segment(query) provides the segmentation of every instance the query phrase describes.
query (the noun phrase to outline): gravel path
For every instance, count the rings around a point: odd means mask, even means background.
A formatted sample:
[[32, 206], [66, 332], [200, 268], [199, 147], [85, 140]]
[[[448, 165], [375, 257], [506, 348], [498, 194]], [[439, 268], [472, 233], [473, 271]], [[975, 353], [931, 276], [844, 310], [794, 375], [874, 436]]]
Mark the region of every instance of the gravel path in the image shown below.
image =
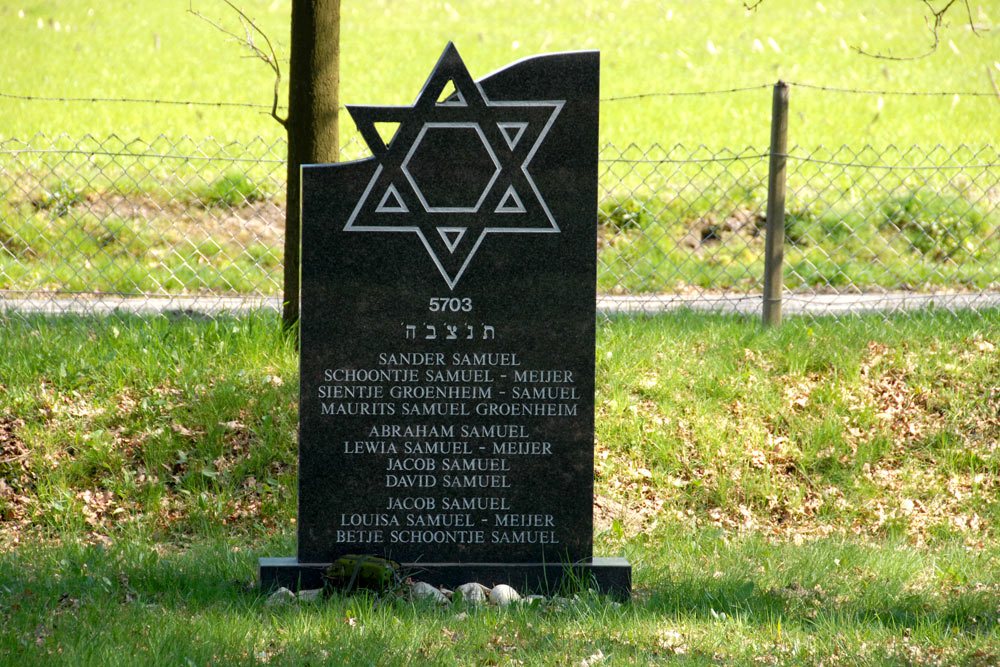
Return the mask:
[[[204, 296], [144, 297], [85, 294], [70, 296], [25, 296], [0, 294], [0, 313], [8, 311], [25, 314], [59, 314], [64, 313], [106, 315], [114, 313], [210, 316], [225, 313], [239, 313], [262, 309], [278, 311], [281, 303], [279, 297], [226, 297]], [[872, 312], [899, 312], [931, 307], [949, 310], [1000, 308], [1000, 292], [926, 294], [909, 292], [886, 292], [861, 294], [786, 294], [782, 305], [783, 315], [836, 315]], [[623, 295], [597, 295], [597, 310], [604, 314], [652, 314], [685, 308], [707, 312], [734, 313], [760, 316], [762, 296], [733, 293], [706, 293], [689, 295], [663, 294]]]
[[[782, 308], [783, 315], [830, 315], [859, 314], [869, 312], [900, 312], [932, 307], [950, 310], [979, 309], [1000, 307], [1000, 292], [926, 294], [900, 291], [896, 292], [856, 294], [786, 294], [783, 299]], [[598, 310], [607, 313], [656, 313], [682, 308], [704, 311], [761, 315], [762, 296], [729, 293], [723, 294], [678, 295], [597, 296]]]

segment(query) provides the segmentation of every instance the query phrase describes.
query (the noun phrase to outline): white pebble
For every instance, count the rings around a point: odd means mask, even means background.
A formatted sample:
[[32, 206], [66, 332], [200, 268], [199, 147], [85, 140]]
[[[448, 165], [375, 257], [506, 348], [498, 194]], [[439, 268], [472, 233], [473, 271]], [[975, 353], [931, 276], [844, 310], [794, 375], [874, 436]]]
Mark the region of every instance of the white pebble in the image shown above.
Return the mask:
[[432, 598], [435, 602], [442, 603], [447, 603], [448, 601], [445, 595], [437, 588], [425, 582], [414, 582], [411, 586], [410, 592], [412, 599], [417, 600]]
[[298, 596], [298, 600], [303, 601], [314, 601], [320, 598], [323, 592], [322, 588], [315, 589], [303, 590], [299, 591]]
[[511, 586], [504, 584], [498, 584], [489, 592], [489, 599], [490, 603], [499, 606], [506, 606], [513, 602], [520, 600], [520, 595]]
[[486, 602], [491, 590], [480, 583], [471, 582], [459, 586], [457, 590], [462, 596], [462, 600], [473, 605], [478, 605]]
[[285, 587], [282, 587], [270, 595], [265, 603], [267, 607], [282, 605], [293, 603], [297, 599], [295, 594], [289, 589]]

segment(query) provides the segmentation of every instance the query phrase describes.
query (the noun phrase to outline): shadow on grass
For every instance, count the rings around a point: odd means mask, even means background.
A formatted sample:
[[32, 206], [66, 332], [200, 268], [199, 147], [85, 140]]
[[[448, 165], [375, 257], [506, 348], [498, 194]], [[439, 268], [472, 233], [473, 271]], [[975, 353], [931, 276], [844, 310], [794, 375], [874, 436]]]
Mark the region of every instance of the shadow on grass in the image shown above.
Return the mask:
[[[787, 628], [874, 631], [903, 635], [918, 632], [925, 636], [996, 635], [1000, 629], [1000, 587], [997, 583], [996, 548], [976, 555], [955, 544], [918, 548], [897, 540], [865, 545], [830, 538], [799, 546], [769, 543], [756, 536], [714, 546], [710, 542], [721, 537], [709, 530], [695, 538], [700, 543], [690, 555], [709, 562], [707, 567], [668, 565], [638, 574], [637, 609], [653, 613], [706, 620], [737, 619], [744, 624]], [[959, 582], [951, 578], [954, 572], [962, 572]]]
[[[67, 542], [59, 546], [30, 543], [0, 556], [0, 621], [4, 628], [0, 654], [23, 664], [47, 663], [56, 655], [66, 664], [229, 664], [276, 655], [284, 662], [406, 664], [420, 656], [432, 662], [462, 665], [465, 658], [488, 662], [538, 651], [561, 652], [575, 660], [613, 650], [623, 660], [674, 656], [679, 646], [663, 648], [661, 632], [680, 627], [687, 658], [707, 665], [719, 655], [742, 661], [744, 656], [784, 650], [781, 636], [810, 637], [812, 656], [851, 650], [852, 643], [869, 642], [882, 656], [893, 656], [898, 641], [945, 648], [952, 654], [989, 661], [1000, 656], [987, 648], [998, 638], [1000, 587], [972, 582], [996, 582], [996, 558], [968, 556], [960, 549], [916, 550], [901, 543], [862, 545], [829, 540], [798, 546], [769, 543], [760, 538], [724, 541], [712, 530], [690, 537], [668, 535], [628, 555], [644, 564], [637, 568], [633, 603], [620, 608], [607, 598], [587, 594], [569, 606], [537, 606], [479, 612], [467, 606], [443, 607], [385, 601], [366, 595], [334, 598], [321, 602], [271, 607], [255, 585], [257, 556], [295, 552], [292, 535], [276, 536], [245, 548], [237, 537], [192, 543], [167, 553], [142, 539], [122, 539], [109, 547]], [[946, 587], [931, 575], [953, 568], [965, 569], [968, 581]], [[747, 636], [758, 642], [748, 654]]]

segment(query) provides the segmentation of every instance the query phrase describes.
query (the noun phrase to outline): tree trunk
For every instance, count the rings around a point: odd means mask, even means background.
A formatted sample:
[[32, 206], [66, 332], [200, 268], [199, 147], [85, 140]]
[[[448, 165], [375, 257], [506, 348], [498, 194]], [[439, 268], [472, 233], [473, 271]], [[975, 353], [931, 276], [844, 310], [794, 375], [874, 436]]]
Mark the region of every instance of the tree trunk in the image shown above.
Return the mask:
[[287, 122], [288, 145], [286, 222], [284, 250], [284, 292], [283, 323], [286, 329], [293, 326], [299, 319], [300, 255], [300, 168], [301, 164], [337, 162], [339, 158], [339, 137], [338, 122], [339, 100], [339, 62], [340, 0], [292, 0], [291, 43], [289, 78], [289, 108]]

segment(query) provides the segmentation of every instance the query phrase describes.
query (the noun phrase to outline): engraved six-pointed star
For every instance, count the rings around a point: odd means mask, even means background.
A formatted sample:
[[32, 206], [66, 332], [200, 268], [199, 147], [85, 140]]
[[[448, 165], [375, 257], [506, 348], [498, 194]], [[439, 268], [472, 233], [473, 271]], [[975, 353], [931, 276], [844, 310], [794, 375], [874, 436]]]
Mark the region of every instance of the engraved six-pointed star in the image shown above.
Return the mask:
[[[413, 106], [347, 106], [350, 113], [377, 162], [376, 170], [343, 230], [354, 232], [397, 232], [417, 235], [450, 289], [455, 288], [484, 239], [491, 233], [558, 233], [559, 227], [528, 169], [565, 102], [561, 100], [490, 100], [470, 75], [456, 48], [449, 42]], [[386, 143], [377, 126], [386, 125], [393, 129], [391, 139]]]

